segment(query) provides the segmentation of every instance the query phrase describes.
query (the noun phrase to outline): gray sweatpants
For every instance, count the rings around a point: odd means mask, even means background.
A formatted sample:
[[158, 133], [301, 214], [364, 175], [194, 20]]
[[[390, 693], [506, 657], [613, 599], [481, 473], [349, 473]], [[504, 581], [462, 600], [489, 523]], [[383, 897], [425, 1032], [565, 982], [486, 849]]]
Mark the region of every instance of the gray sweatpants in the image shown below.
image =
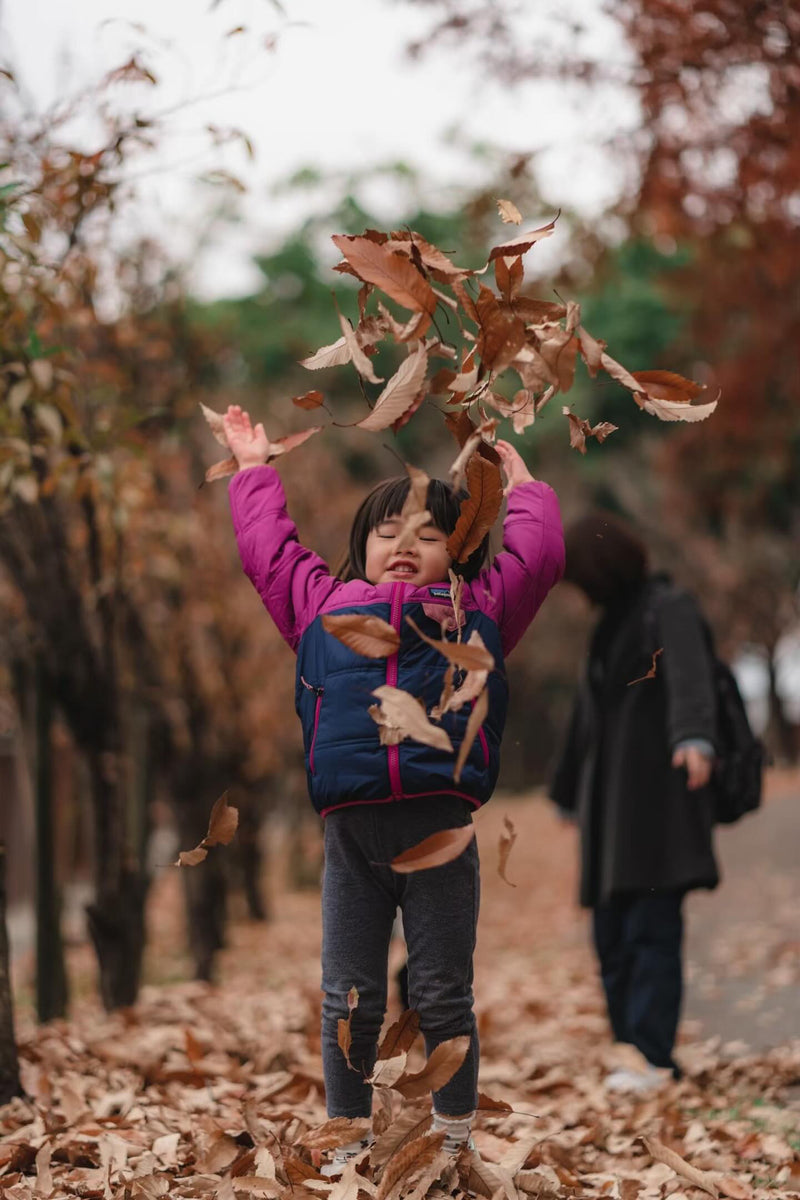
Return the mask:
[[[394, 857], [438, 831], [471, 823], [471, 805], [456, 797], [436, 796], [385, 804], [368, 804], [330, 812], [324, 823], [325, 861], [322, 894], [323, 943], [322, 952], [322, 1051], [328, 1115], [354, 1118], [371, 1116], [372, 1089], [363, 1079], [371, 1073], [376, 1057], [377, 1041], [386, 1010], [388, 949], [397, 906], [401, 907], [408, 954], [410, 1007], [417, 1009], [428, 1055], [441, 1042], [463, 1034], [471, 1036], [470, 1052], [454, 1077], [434, 1095], [434, 1109], [448, 1116], [462, 1115], [476, 1108], [479, 1049], [473, 1006], [473, 960], [479, 904], [479, 861], [475, 840], [454, 862], [408, 875], [397, 874], [387, 865]], [[360, 998], [352, 1017], [350, 1061], [356, 1070], [349, 1069], [337, 1041], [338, 1020], [348, 1018], [347, 994], [355, 986]]]

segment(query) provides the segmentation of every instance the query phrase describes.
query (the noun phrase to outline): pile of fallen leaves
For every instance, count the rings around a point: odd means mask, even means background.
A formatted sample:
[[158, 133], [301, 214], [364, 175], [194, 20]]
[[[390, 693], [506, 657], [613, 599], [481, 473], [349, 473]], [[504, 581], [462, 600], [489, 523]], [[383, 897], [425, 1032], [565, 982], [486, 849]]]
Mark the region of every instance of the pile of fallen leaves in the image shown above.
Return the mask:
[[[542, 803], [508, 805], [498, 798], [476, 817], [484, 869], [484, 894], [476, 969], [476, 1007], [481, 1039], [481, 1106], [475, 1133], [478, 1154], [447, 1160], [430, 1132], [428, 1091], [434, 1071], [458, 1059], [459, 1046], [450, 1046], [426, 1065], [412, 1018], [392, 1008], [377, 1070], [376, 1143], [336, 1181], [318, 1173], [328, 1148], [361, 1129], [326, 1121], [319, 1040], [318, 896], [278, 893], [270, 926], [235, 925], [222, 969], [223, 988], [189, 983], [146, 989], [135, 1010], [108, 1016], [86, 1005], [72, 1022], [21, 1030], [20, 1050], [27, 1097], [0, 1110], [0, 1195], [11, 1200], [82, 1196], [114, 1200], [150, 1200], [159, 1196], [319, 1200], [429, 1200], [611, 1197], [617, 1200], [722, 1196], [745, 1200], [800, 1194], [799, 1110], [789, 1099], [800, 1078], [800, 1042], [759, 1055], [715, 1039], [681, 1043], [678, 1053], [687, 1076], [656, 1096], [638, 1100], [608, 1094], [601, 1083], [611, 1063], [607, 1025], [582, 915], [573, 906], [573, 838]], [[170, 969], [180, 905], [177, 873], [164, 876], [154, 890], [153, 946], [164, 971]]]

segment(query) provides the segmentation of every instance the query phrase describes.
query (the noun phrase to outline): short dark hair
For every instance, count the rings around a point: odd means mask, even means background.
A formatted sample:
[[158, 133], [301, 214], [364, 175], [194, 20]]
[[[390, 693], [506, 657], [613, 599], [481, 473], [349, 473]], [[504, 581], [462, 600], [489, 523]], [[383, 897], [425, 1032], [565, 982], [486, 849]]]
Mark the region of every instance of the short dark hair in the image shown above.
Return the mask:
[[[356, 513], [350, 532], [348, 554], [336, 573], [343, 582], [356, 579], [366, 580], [366, 545], [369, 532], [389, 518], [400, 514], [410, 489], [410, 478], [406, 475], [389, 479], [376, 486], [363, 500]], [[426, 506], [431, 515], [432, 525], [449, 536], [454, 530], [460, 514], [461, 502], [469, 496], [464, 489], [455, 490], [448, 482], [431, 478], [427, 489]], [[453, 563], [453, 571], [468, 582], [475, 578], [485, 563], [488, 555], [489, 539], [488, 534], [464, 563]]]
[[648, 554], [645, 544], [629, 525], [618, 517], [608, 512], [592, 512], [572, 522], [565, 531], [566, 562], [564, 580], [581, 588], [593, 603], [605, 606], [616, 602], [642, 586], [648, 572]]

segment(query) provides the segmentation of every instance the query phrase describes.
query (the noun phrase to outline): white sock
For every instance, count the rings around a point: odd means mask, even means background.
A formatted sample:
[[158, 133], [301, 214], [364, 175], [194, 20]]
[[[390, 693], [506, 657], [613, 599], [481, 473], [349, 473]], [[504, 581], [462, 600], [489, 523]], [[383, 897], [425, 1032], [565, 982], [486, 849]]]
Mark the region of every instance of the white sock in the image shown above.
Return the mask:
[[445, 1131], [445, 1138], [443, 1148], [447, 1154], [456, 1154], [465, 1145], [471, 1145], [471, 1129], [475, 1113], [472, 1112], [459, 1117], [450, 1117], [434, 1111], [432, 1127], [433, 1132]]

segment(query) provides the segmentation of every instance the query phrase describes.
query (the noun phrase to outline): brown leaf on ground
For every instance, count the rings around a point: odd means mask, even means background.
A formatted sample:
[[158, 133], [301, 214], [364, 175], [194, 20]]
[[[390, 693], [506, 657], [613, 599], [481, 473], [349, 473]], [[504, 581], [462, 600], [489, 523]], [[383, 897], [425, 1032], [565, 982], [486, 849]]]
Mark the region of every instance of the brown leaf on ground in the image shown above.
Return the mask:
[[413, 405], [424, 388], [424, 382], [428, 359], [424, 345], [420, 342], [414, 351], [410, 353], [383, 389], [369, 415], [357, 423], [357, 427], [369, 431], [378, 431], [386, 428], [400, 417]]
[[469, 717], [453, 773], [453, 778], [456, 783], [460, 782], [461, 773], [465, 764], [474, 740], [478, 737], [479, 732], [488, 714], [488, 694], [484, 689], [476, 699]]
[[501, 218], [504, 223], [512, 223], [516, 225], [521, 225], [523, 218], [519, 210], [512, 201], [504, 199], [497, 199], [497, 205], [498, 211]]
[[405, 620], [423, 641], [437, 650], [450, 662], [464, 670], [480, 670], [491, 671], [494, 666], [494, 658], [480, 639], [480, 643], [469, 641], [465, 643], [453, 642], [431, 638], [420, 630], [413, 618], [409, 615]]
[[655, 1160], [664, 1164], [680, 1176], [718, 1200], [719, 1194], [718, 1186], [710, 1174], [691, 1165], [675, 1152], [654, 1138], [642, 1136], [641, 1140], [650, 1154]]
[[495, 523], [502, 504], [503, 494], [502, 478], [498, 467], [476, 453], [467, 466], [467, 484], [469, 495], [461, 504], [460, 515], [455, 528], [447, 543], [447, 552], [455, 562], [465, 563]]
[[371, 693], [379, 699], [380, 704], [369, 708], [369, 713], [381, 728], [382, 744], [395, 744], [407, 737], [446, 752], [452, 752], [452, 745], [446, 731], [431, 724], [422, 705], [409, 693], [390, 685], [381, 685]]
[[325, 631], [335, 637], [354, 652], [369, 658], [384, 658], [396, 653], [400, 645], [400, 637], [392, 625], [378, 617], [366, 616], [356, 613], [345, 614], [324, 614], [321, 620]]
[[389, 1028], [381, 1041], [378, 1051], [378, 1060], [388, 1059], [410, 1049], [419, 1034], [420, 1019], [417, 1010], [409, 1009], [404, 1011], [398, 1019]]
[[653, 653], [651, 665], [646, 674], [628, 682], [627, 687], [656, 677], [657, 663], [658, 658], [663, 652], [663, 647], [658, 649]]
[[[411, 874], [417, 871], [431, 869], [447, 863], [458, 857], [475, 837], [475, 826], [471, 823], [464, 826], [439, 831], [392, 859], [390, 865], [397, 874]], [[403, 1092], [406, 1098], [415, 1098]]]
[[432, 1122], [431, 1103], [427, 1100], [404, 1107], [396, 1119], [377, 1137], [370, 1153], [370, 1161], [375, 1167], [380, 1168], [406, 1145], [420, 1137], [430, 1129]]
[[[454, 1076], [461, 1066], [468, 1052], [471, 1039], [467, 1034], [443, 1042], [434, 1048], [421, 1071], [402, 1077], [394, 1086], [394, 1090], [400, 1093], [407, 1100], [418, 1099], [430, 1092], [439, 1090]], [[464, 833], [464, 829], [475, 829], [471, 825], [459, 830], [444, 831], [451, 833]], [[430, 842], [442, 835], [437, 834], [425, 841]]]
[[498, 872], [501, 878], [512, 887], [516, 886], [507, 878], [506, 871], [509, 856], [517, 837], [516, 831], [513, 824], [508, 817], [504, 815], [503, 819], [504, 831], [501, 835], [499, 845], [499, 851]]
[[419, 1173], [430, 1164], [439, 1152], [446, 1135], [442, 1132], [437, 1134], [425, 1135], [403, 1146], [389, 1161], [384, 1169], [376, 1195], [375, 1200], [393, 1200], [393, 1197], [400, 1194], [400, 1184], [407, 1184]]
[[292, 398], [292, 402], [295, 406], [307, 411], [310, 411], [324, 405], [324, 397], [323, 393], [317, 390], [311, 390], [301, 395]]
[[230, 843], [237, 829], [239, 817], [238, 809], [228, 805], [226, 792], [220, 796], [212, 807], [207, 834], [194, 850], [181, 852], [175, 865], [186, 866], [193, 866], [204, 860], [207, 855], [207, 848], [219, 844], [226, 845]]
[[332, 239], [337, 247], [362, 280], [373, 283], [399, 304], [415, 312], [425, 312], [433, 316], [437, 303], [436, 297], [430, 285], [405, 255], [392, 252], [386, 245], [377, 244], [364, 237], [350, 237], [343, 235], [334, 235]]

